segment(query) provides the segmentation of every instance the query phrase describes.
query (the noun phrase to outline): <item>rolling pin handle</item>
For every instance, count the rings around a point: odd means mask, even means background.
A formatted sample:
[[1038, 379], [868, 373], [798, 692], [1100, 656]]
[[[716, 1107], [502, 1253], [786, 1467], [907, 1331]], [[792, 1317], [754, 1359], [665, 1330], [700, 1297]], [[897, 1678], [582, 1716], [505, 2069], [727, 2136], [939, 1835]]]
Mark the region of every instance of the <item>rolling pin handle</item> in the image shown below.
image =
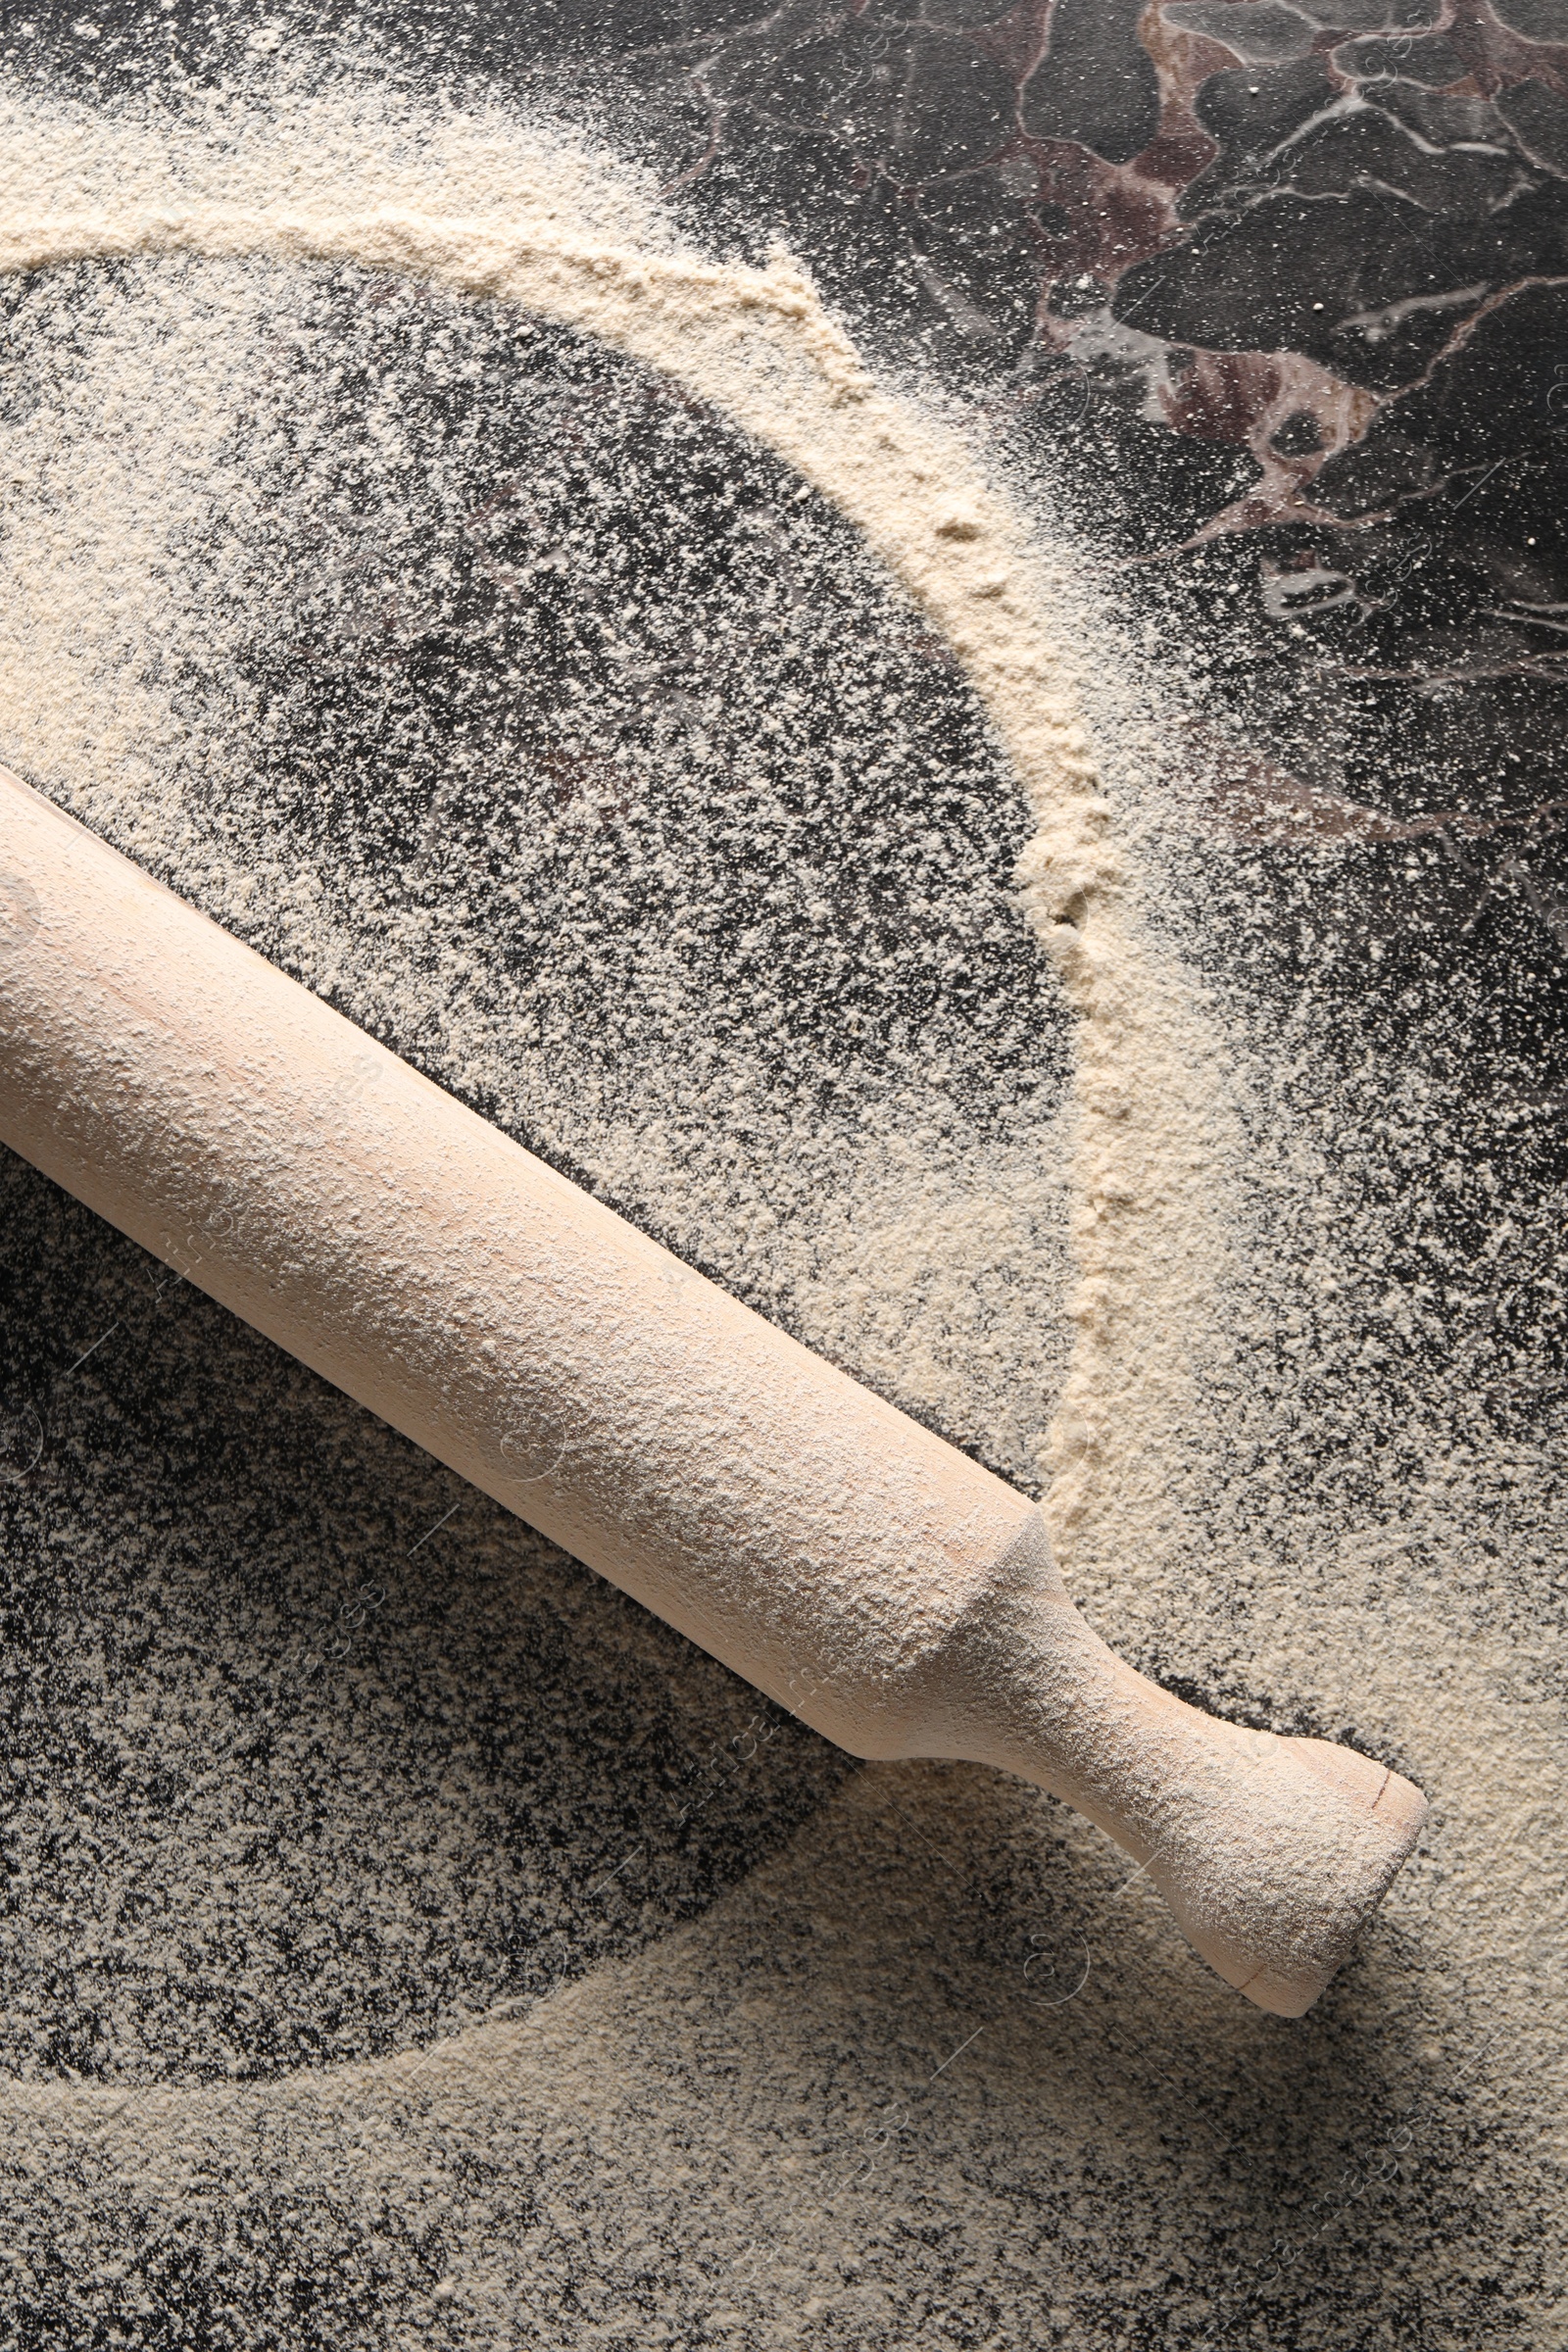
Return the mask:
[[913, 1753], [950, 1755], [1000, 1766], [1062, 1798], [1096, 1822], [1145, 1870], [1190, 1942], [1226, 1982], [1265, 2010], [1289, 2017], [1304, 2013], [1346, 1957], [1419, 1836], [1428, 1806], [1419, 1789], [1387, 1767], [1344, 1746], [1236, 1726], [1198, 1710], [1135, 1671], [1095, 1634], [1065, 1593], [1038, 1520], [1004, 1555], [991, 1588], [958, 1625], [926, 1677], [930, 1700]]

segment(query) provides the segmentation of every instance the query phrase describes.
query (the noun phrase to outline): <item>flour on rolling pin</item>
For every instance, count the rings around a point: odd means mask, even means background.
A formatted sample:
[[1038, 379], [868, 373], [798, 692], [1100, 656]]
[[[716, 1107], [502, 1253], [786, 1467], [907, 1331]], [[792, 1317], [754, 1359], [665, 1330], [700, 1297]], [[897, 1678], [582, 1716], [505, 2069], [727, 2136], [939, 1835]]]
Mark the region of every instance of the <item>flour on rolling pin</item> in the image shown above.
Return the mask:
[[[173, 1216], [191, 1222], [195, 1277], [212, 1295], [856, 1753], [963, 1755], [1013, 1769], [1082, 1807], [1142, 1860], [1200, 1952], [1260, 2006], [1296, 2015], [1317, 1995], [1413, 1842], [1426, 1808], [1410, 1784], [1347, 1749], [1234, 1731], [1147, 1683], [1092, 1634], [1063, 1592], [1037, 1507], [704, 1280], [675, 1278], [666, 1252], [389, 1054], [16, 780], [0, 778], [12, 902], [38, 908], [11, 945], [0, 989], [0, 1132], [15, 1149], [133, 1237], [154, 1247]], [[348, 1086], [364, 1108], [323, 1151], [312, 1107]], [[519, 1401], [531, 1394], [544, 1407], [517, 1466]], [[238, 1231], [206, 1209], [238, 1197], [247, 1212]]]

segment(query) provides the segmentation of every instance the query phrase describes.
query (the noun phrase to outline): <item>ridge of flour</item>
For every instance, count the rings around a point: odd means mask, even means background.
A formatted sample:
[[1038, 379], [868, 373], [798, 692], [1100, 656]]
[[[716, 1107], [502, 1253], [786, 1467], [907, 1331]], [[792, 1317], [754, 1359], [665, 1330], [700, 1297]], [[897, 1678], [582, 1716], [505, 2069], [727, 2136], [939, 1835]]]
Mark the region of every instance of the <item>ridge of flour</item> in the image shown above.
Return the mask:
[[[1208, 1073], [1213, 1048], [1176, 966], [1141, 937], [1129, 916], [1127, 875], [1049, 616], [1054, 585], [1008, 504], [954, 433], [881, 388], [786, 254], [761, 270], [715, 265], [660, 229], [656, 211], [582, 150], [529, 149], [491, 124], [448, 124], [422, 145], [381, 114], [358, 120], [313, 102], [290, 126], [243, 119], [210, 141], [144, 124], [108, 133], [86, 114], [13, 126], [9, 187], [0, 182], [0, 273], [164, 255], [364, 266], [421, 277], [576, 328], [674, 378], [739, 424], [842, 513], [962, 661], [1035, 823], [1017, 869], [1022, 901], [1078, 1014], [1068, 1214], [1076, 1280], [1064, 1312], [1073, 1342], [1042, 1465], [1054, 1475], [1049, 1506], [1061, 1539], [1131, 1421], [1173, 1429], [1191, 1406], [1206, 1318], [1152, 1317], [1141, 1310], [1163, 1282], [1190, 1301], [1216, 1296], [1227, 1257], [1216, 1201], [1221, 1119]], [[167, 862], [172, 822], [149, 794], [113, 811], [120, 838], [148, 864]], [[45, 735], [20, 763], [39, 781], [61, 780]], [[1159, 1474], [1143, 1442], [1121, 1471], [1146, 1483]], [[116, 710], [115, 731], [133, 735], [137, 717]], [[16, 740], [15, 693], [0, 729]], [[47, 694], [46, 729], [66, 696]]]

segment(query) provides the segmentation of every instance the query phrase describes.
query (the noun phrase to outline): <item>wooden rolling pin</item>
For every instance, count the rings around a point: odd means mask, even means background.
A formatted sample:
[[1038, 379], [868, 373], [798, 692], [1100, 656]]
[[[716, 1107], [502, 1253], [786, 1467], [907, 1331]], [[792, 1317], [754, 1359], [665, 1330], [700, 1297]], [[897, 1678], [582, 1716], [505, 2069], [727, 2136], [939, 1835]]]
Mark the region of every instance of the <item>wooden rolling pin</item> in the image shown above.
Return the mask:
[[1186, 1706], [1116, 1658], [1068, 1602], [1034, 1504], [718, 1290], [464, 1106], [0, 769], [0, 1134], [18, 1152], [228, 1307], [850, 1751], [871, 1759], [929, 1754], [980, 1760], [1020, 1774], [1082, 1809], [1147, 1868], [1190, 1940], [1218, 1973], [1265, 2010], [1299, 2015], [1327, 1983], [1413, 1843], [1426, 1808], [1412, 1785], [1350, 1749], [1237, 1729]]

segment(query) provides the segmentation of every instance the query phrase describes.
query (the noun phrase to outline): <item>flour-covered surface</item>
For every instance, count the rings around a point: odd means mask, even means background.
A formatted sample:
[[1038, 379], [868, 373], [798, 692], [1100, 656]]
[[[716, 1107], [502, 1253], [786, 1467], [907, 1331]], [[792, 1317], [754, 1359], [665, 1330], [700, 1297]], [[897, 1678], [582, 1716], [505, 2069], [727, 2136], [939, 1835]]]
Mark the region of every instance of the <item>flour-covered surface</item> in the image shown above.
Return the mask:
[[866, 557], [847, 520], [676, 383], [506, 307], [369, 272], [187, 262], [47, 270], [10, 280], [12, 509], [4, 727], [12, 765], [471, 1103], [829, 1352], [844, 1352], [916, 1411], [940, 1410], [999, 1469], [1030, 1476], [1060, 1370], [1065, 1202], [1056, 1131], [1070, 1054], [1059, 992], [1007, 884], [1029, 824], [955, 654]]
[[[1354, 3], [940, 8], [916, 24], [877, 10], [398, 11], [322, 33], [286, 13], [32, 10], [3, 26], [12, 71], [121, 108], [153, 75], [198, 110], [236, 73], [253, 117], [270, 86], [404, 75], [393, 109], [499, 97], [608, 137], [642, 178], [558, 149], [563, 208], [637, 244], [658, 238], [660, 182], [688, 230], [748, 256], [780, 231], [913, 397], [944, 401], [1041, 535], [1147, 940], [1189, 974], [1212, 1185], [1233, 1253], [1208, 1289], [1173, 1274], [1149, 1199], [1073, 1199], [1073, 1015], [1010, 890], [1030, 821], [964, 667], [827, 503], [710, 409], [583, 336], [372, 272], [171, 257], [34, 273], [8, 286], [0, 755], [756, 1303], [1024, 1484], [1078, 1480], [1057, 1535], [1074, 1595], [1137, 1663], [1238, 1719], [1350, 1738], [1428, 1787], [1434, 1827], [1353, 1966], [1299, 2025], [1259, 2018], [1214, 1984], [1099, 1836], [1036, 1793], [969, 1766], [853, 1767], [11, 1162], [4, 1173], [8, 1901], [3, 1980], [7, 2198], [0, 2343], [263, 2347], [676, 2343], [1285, 2348], [1553, 2346], [1563, 2336], [1562, 1130], [1557, 300], [1562, 30], [1545, 0], [1395, 14]], [[1069, 1263], [1121, 1219], [1098, 1357], [1072, 1356]], [[1201, 1376], [1179, 1420], [1135, 1372], [1186, 1332]], [[1193, 1126], [1171, 1115], [1171, 1195], [1191, 1200]]]
[[36, 1400], [9, 1422], [5, 1852], [15, 1904], [5, 1960], [6, 2068], [26, 2078], [157, 2079], [278, 2073], [392, 2049], [549, 1984], [707, 1901], [814, 1806], [850, 1766], [845, 1759], [604, 1584], [571, 1568], [511, 1517], [122, 1241], [98, 1243], [88, 1213], [8, 1156], [5, 1230], [7, 1394]]

